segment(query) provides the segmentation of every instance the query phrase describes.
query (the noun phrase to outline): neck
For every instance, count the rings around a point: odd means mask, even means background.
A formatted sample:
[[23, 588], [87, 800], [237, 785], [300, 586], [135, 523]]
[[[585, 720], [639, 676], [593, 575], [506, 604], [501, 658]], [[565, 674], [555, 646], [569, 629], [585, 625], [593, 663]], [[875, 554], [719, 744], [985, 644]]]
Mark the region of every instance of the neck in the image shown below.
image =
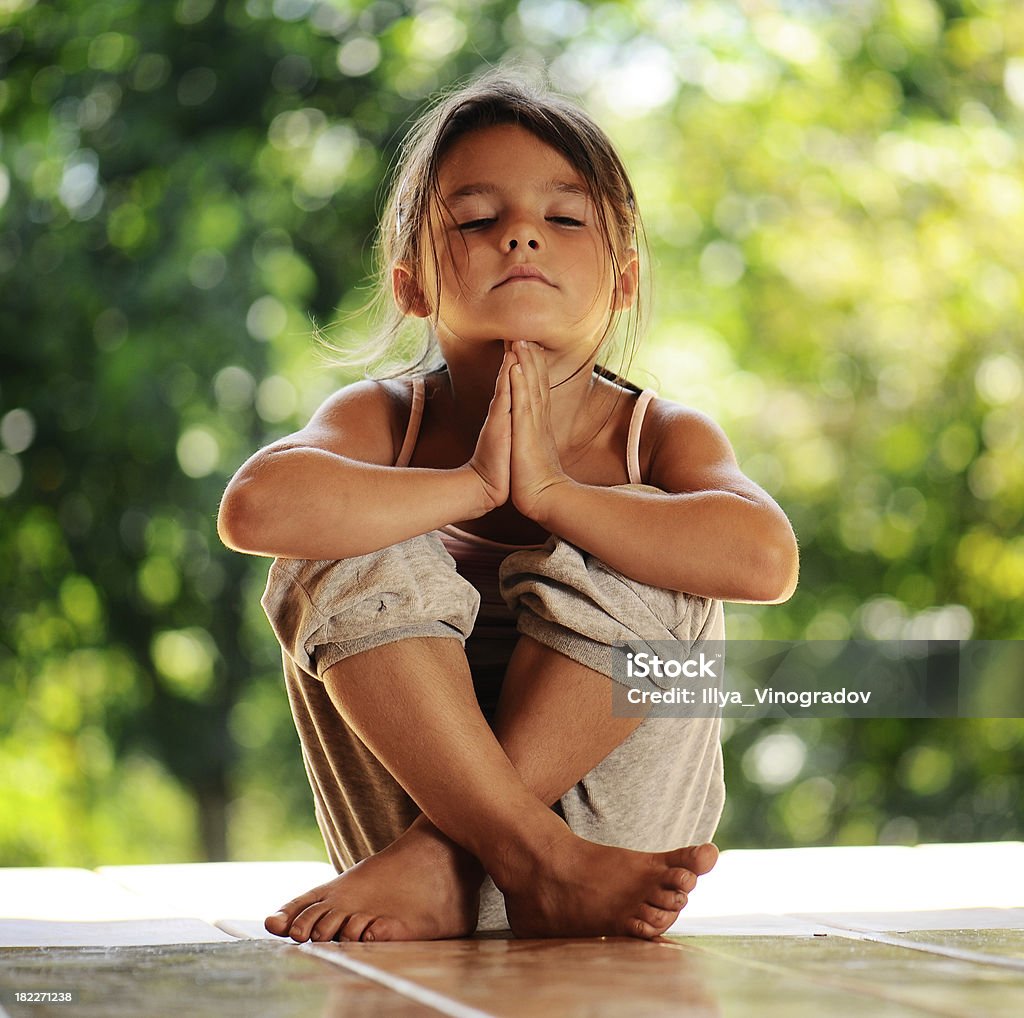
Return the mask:
[[[567, 362], [546, 351], [549, 375], [551, 423], [557, 446], [561, 453], [572, 452], [575, 443], [593, 435], [595, 419], [608, 413], [615, 395], [611, 387], [600, 384], [593, 371], [596, 355], [582, 364]], [[474, 444], [487, 413], [504, 353], [504, 343], [498, 340], [464, 353], [459, 350], [445, 350], [448, 379], [445, 388], [452, 404], [449, 419], [468, 444]]]

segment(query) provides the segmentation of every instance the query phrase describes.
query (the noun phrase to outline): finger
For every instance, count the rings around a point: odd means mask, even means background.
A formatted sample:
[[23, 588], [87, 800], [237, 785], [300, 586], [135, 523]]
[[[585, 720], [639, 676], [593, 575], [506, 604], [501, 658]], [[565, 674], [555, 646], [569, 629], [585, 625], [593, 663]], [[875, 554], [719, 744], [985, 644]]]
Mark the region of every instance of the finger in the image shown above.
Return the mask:
[[546, 395], [550, 390], [547, 358], [544, 349], [538, 344], [531, 344], [534, 356], [534, 361], [536, 365], [539, 387], [542, 393]]
[[512, 432], [514, 445], [522, 452], [534, 448], [538, 440], [541, 424], [541, 418], [535, 406], [535, 396], [531, 390], [528, 374], [528, 366], [521, 361], [517, 361], [510, 368]]
[[538, 374], [537, 357], [537, 349], [534, 343], [519, 341], [517, 351], [519, 362], [522, 366], [530, 401], [530, 409], [536, 414], [541, 414], [544, 408], [544, 401]]
[[549, 414], [550, 398], [550, 389], [548, 379], [548, 372], [547, 359], [544, 348], [538, 344], [530, 343], [531, 359], [534, 370], [534, 383], [538, 404], [545, 416]]
[[516, 353], [517, 358], [509, 367], [508, 374], [511, 397], [511, 410], [513, 415], [517, 420], [529, 412], [529, 395], [527, 382], [524, 373], [524, 368]]
[[[510, 385], [509, 376], [510, 371], [515, 362], [515, 355], [509, 350], [507, 350], [500, 365], [495, 386], [495, 397], [499, 397], [503, 396], [508, 397]], [[510, 409], [506, 407], [506, 412]]]
[[529, 375], [531, 390], [531, 400], [533, 404], [537, 427], [539, 431], [550, 434], [551, 426], [550, 392], [547, 382], [547, 363], [544, 349], [540, 345], [533, 343], [528, 344], [530, 368]]
[[491, 401], [481, 431], [481, 435], [486, 431], [493, 441], [506, 444], [510, 441], [512, 421], [512, 396], [509, 377], [509, 371], [513, 359], [509, 356], [502, 361], [495, 384], [495, 391]]
[[511, 353], [502, 361], [502, 368], [498, 375], [498, 381], [499, 401], [498, 412], [507, 416], [512, 413], [512, 367], [515, 363], [515, 359]]

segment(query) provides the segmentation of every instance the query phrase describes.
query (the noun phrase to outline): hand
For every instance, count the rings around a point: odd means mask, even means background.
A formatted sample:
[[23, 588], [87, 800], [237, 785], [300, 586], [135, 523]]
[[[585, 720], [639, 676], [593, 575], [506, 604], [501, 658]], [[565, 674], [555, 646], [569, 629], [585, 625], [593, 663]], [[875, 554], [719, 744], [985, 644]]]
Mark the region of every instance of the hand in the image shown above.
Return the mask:
[[518, 341], [511, 345], [515, 360], [509, 371], [511, 391], [511, 421], [510, 494], [516, 508], [525, 516], [539, 521], [551, 492], [559, 485], [569, 481], [562, 468], [550, 421], [550, 390], [546, 360], [540, 347], [533, 343]]
[[508, 502], [510, 488], [510, 459], [512, 440], [511, 394], [509, 372], [516, 359], [506, 343], [506, 352], [496, 380], [495, 391], [485, 419], [480, 431], [474, 453], [468, 464], [480, 478], [484, 489], [484, 513]]

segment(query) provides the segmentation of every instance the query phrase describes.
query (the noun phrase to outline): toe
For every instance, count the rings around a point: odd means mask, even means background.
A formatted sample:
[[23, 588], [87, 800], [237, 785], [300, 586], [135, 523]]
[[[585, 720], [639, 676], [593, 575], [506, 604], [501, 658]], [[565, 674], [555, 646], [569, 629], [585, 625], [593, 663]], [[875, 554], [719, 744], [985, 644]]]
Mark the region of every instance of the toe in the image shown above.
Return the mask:
[[636, 918], [657, 931], [656, 935], [662, 934], [671, 926], [678, 916], [678, 912], [671, 910], [664, 910], [646, 905], [642, 905], [638, 911]]
[[662, 931], [652, 926], [640, 917], [635, 917], [627, 921], [623, 932], [625, 935], [645, 939], [653, 939], [661, 935]]
[[666, 854], [666, 861], [669, 866], [687, 869], [698, 876], [709, 872], [715, 864], [719, 853], [717, 848], [712, 842], [701, 845], [682, 848]]
[[333, 941], [337, 935], [339, 930], [347, 918], [347, 914], [331, 909], [318, 919], [310, 932], [309, 939], [314, 942], [326, 942]]
[[674, 888], [660, 888], [654, 890], [648, 895], [646, 903], [653, 907], [677, 913], [687, 905], [688, 897], [686, 893]]
[[699, 876], [708, 873], [716, 865], [719, 855], [719, 849], [712, 843], [707, 843], [694, 848], [694, 855], [693, 864], [689, 867], [693, 872]]
[[288, 913], [282, 909], [266, 918], [265, 923], [265, 929], [272, 934], [279, 936], [286, 936], [291, 923], [291, 919]]
[[265, 925], [267, 931], [279, 936], [288, 936], [296, 919], [305, 909], [321, 900], [322, 896], [319, 892], [320, 888], [315, 888], [287, 902], [276, 912], [266, 918]]
[[375, 941], [382, 942], [408, 939], [405, 925], [400, 921], [390, 917], [377, 917], [370, 922], [364, 930], [361, 939], [365, 942]]
[[361, 940], [364, 932], [367, 928], [377, 917], [369, 913], [353, 913], [348, 919], [344, 926], [339, 932], [339, 939], [355, 942]]
[[675, 868], [666, 871], [662, 885], [664, 889], [683, 892], [687, 894], [693, 891], [697, 883], [697, 879], [693, 872], [684, 868]]
[[302, 911], [292, 924], [288, 935], [297, 942], [301, 943], [309, 940], [313, 929], [325, 913], [329, 911], [329, 906], [323, 902], [316, 902]]

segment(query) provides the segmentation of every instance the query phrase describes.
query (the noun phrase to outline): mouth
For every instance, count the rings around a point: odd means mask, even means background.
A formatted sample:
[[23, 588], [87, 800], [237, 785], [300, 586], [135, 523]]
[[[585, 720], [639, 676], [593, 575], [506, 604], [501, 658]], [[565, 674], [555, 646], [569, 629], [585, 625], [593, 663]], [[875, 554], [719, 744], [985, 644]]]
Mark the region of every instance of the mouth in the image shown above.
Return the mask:
[[530, 282], [553, 286], [550, 280], [535, 266], [527, 264], [514, 265], [510, 270], [493, 288], [498, 288], [513, 283]]

